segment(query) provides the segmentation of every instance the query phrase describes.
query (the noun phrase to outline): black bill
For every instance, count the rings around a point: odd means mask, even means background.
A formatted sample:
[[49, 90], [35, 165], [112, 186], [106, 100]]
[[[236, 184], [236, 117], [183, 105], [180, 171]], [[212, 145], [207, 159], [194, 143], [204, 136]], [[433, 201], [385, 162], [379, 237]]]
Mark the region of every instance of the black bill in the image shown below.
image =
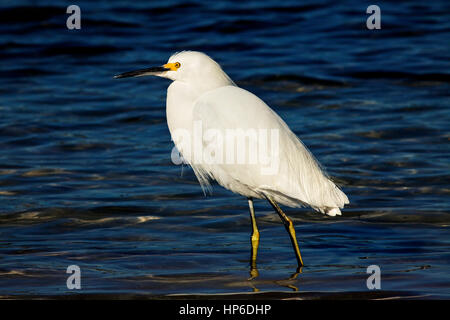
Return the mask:
[[114, 76], [115, 79], [121, 78], [134, 77], [144, 76], [148, 75], [152, 75], [163, 72], [164, 72], [171, 70], [162, 66], [161, 66], [159, 67], [154, 67], [143, 69], [127, 72], [120, 74]]

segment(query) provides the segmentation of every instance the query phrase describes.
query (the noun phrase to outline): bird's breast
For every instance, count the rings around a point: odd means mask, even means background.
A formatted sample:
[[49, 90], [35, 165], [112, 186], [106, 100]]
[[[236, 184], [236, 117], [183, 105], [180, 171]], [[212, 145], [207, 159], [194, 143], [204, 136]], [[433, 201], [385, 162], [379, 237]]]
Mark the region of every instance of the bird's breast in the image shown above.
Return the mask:
[[185, 157], [187, 156], [184, 151], [188, 149], [188, 143], [191, 143], [192, 132], [193, 128], [193, 119], [192, 112], [195, 99], [196, 101], [197, 96], [196, 92], [186, 83], [178, 81], [174, 81], [169, 87], [167, 91], [166, 112], [167, 122], [171, 137], [177, 148], [183, 155]]

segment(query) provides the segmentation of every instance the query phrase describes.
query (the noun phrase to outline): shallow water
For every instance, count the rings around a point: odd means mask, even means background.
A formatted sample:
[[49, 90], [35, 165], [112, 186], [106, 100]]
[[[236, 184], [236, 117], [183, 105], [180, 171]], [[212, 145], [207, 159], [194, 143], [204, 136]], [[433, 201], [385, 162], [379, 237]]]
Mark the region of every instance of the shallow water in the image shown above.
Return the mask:
[[[149, 3], [118, 1], [79, 2], [82, 12], [82, 30], [66, 30], [66, 4], [52, 1], [15, 1], [0, 6], [0, 146], [0, 296], [57, 296], [74, 294], [66, 286], [66, 267], [75, 263], [82, 269], [82, 289], [75, 293], [89, 295], [163, 297], [177, 293], [184, 297], [258, 292], [281, 298], [296, 290], [302, 298], [407, 297], [450, 298], [449, 173], [450, 5], [445, 1], [381, 4], [382, 30], [372, 31], [365, 29], [366, 6], [348, 1], [290, 2], [271, 1], [238, 3], [169, 1]], [[258, 260], [259, 278], [248, 282], [251, 228], [246, 200], [216, 185], [213, 195], [205, 198], [190, 168], [173, 165], [170, 155], [173, 147], [165, 120], [165, 91], [169, 81], [150, 78], [112, 80], [113, 74], [164, 63], [171, 53], [187, 49], [204, 51], [217, 60], [236, 83], [260, 96], [283, 117], [347, 193], [351, 202], [341, 218], [324, 217], [307, 209], [285, 209], [294, 221], [305, 265], [296, 279], [289, 279], [295, 271], [295, 260], [287, 233], [267, 203], [255, 202], [261, 236]], [[366, 288], [367, 266], [378, 265], [381, 269], [381, 295]]]

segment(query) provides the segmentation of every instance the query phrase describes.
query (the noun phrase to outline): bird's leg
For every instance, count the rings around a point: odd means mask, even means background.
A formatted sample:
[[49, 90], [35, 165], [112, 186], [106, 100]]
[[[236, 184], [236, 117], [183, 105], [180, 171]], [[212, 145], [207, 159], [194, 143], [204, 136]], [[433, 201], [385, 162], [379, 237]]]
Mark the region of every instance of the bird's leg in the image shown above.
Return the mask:
[[296, 237], [295, 231], [292, 220], [283, 212], [279, 206], [273, 199], [268, 196], [266, 196], [267, 199], [278, 214], [280, 217], [284, 225], [290, 236], [291, 241], [293, 247], [295, 251], [296, 257], [298, 264], [299, 269], [303, 266], [303, 262], [301, 256], [298, 244]]
[[253, 199], [248, 197], [248, 201], [250, 213], [252, 224], [251, 247], [251, 259], [250, 263], [251, 269], [250, 274], [250, 278], [249, 280], [256, 278], [259, 274], [256, 266], [256, 262], [257, 252], [259, 244], [259, 233], [256, 222], [255, 213], [253, 205]]

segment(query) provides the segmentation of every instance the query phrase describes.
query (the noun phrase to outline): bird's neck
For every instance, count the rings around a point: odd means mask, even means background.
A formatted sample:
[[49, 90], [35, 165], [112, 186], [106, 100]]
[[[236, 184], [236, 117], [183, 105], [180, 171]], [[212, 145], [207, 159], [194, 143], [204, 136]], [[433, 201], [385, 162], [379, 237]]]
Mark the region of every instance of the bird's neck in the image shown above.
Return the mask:
[[185, 84], [192, 89], [189, 89], [196, 94], [197, 98], [203, 94], [207, 92], [221, 87], [228, 86], [235, 86], [235, 84], [227, 74], [222, 70], [213, 69], [209, 72], [202, 73], [202, 74]]

